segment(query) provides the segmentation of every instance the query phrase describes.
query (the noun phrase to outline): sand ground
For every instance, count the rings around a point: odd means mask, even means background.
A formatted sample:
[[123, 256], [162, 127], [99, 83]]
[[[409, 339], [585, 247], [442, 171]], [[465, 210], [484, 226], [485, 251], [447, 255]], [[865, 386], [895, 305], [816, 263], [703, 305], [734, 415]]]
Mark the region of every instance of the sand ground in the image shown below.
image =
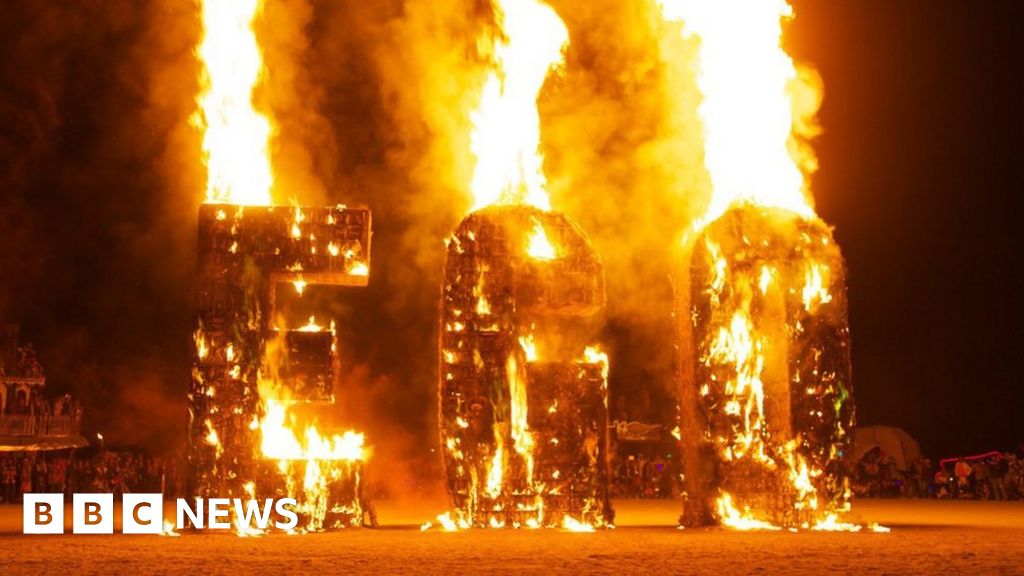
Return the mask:
[[0, 507], [0, 574], [365, 574], [635, 574], [963, 574], [1024, 574], [1024, 503], [905, 501], [864, 501], [856, 503], [853, 515], [862, 522], [881, 522], [892, 528], [892, 533], [739, 533], [720, 529], [680, 530], [673, 528], [679, 505], [671, 501], [617, 501], [618, 528], [591, 534], [576, 534], [553, 530], [532, 531], [484, 530], [450, 533], [434, 530], [422, 532], [417, 527], [443, 506], [438, 502], [378, 502], [382, 527], [303, 536], [271, 535], [253, 539], [206, 532], [174, 538], [151, 536], [28, 536], [20, 534], [20, 507]]

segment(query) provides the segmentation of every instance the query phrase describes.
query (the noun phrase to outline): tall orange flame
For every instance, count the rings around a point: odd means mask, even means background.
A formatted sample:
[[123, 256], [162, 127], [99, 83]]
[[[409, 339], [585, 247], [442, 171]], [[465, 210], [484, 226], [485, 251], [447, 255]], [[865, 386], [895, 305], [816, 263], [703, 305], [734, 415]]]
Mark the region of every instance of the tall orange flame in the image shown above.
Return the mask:
[[206, 202], [252, 205], [267, 205], [271, 203], [270, 191], [273, 178], [267, 145], [272, 131], [269, 119], [254, 109], [252, 102], [252, 92], [259, 80], [263, 67], [262, 58], [252, 26], [254, 19], [262, 8], [263, 0], [201, 0], [203, 32], [197, 54], [204, 67], [197, 103], [199, 107], [192, 119], [193, 124], [203, 131], [203, 153], [208, 172]]
[[[713, 185], [712, 196], [706, 211], [698, 223], [698, 228], [716, 219], [735, 203], [748, 202], [768, 207], [783, 208], [804, 216], [813, 216], [814, 211], [808, 196], [802, 166], [808, 165], [807, 150], [798, 144], [793, 128], [807, 115], [814, 115], [819, 98], [794, 98], [794, 90], [803, 87], [793, 61], [781, 46], [783, 19], [792, 17], [792, 10], [785, 0], [659, 0], [666, 19], [683, 21], [685, 35], [698, 37], [700, 41], [697, 84], [704, 98], [698, 110], [704, 129], [704, 161]], [[799, 110], [796, 106], [809, 102], [815, 110]]]
[[540, 153], [540, 121], [536, 101], [550, 69], [562, 63], [563, 49], [568, 42], [568, 33], [564, 24], [552, 8], [537, 0], [498, 0], [496, 4], [503, 37], [496, 42], [493, 51], [495, 67], [488, 75], [479, 104], [472, 114], [471, 149], [477, 161], [471, 184], [474, 210], [493, 204], [529, 204], [544, 210], [551, 209]]

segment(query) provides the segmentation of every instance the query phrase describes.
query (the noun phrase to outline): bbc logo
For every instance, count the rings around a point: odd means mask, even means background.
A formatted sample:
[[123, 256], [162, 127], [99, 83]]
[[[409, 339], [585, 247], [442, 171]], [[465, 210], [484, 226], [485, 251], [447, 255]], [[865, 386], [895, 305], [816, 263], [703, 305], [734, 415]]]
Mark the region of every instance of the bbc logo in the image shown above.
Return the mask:
[[[115, 509], [113, 494], [94, 493], [77, 493], [73, 495], [72, 514], [72, 534], [113, 534]], [[24, 495], [23, 512], [23, 534], [64, 534], [64, 494], [30, 493]], [[163, 527], [163, 494], [125, 493], [122, 500], [122, 533], [127, 534], [161, 534]]]

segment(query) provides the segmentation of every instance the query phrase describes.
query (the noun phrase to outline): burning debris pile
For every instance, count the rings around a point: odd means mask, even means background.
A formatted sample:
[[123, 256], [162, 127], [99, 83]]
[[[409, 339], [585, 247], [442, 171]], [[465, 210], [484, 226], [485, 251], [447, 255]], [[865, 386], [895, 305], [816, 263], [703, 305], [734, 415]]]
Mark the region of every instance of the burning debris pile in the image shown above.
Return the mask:
[[350, 432], [330, 437], [320, 435], [313, 423], [304, 423], [302, 436], [293, 431], [299, 423], [293, 405], [332, 402], [333, 332], [312, 323], [302, 326], [283, 326], [284, 316], [275, 314], [275, 293], [280, 286], [300, 290], [307, 284], [366, 286], [369, 270], [370, 216], [368, 209], [340, 207], [321, 209], [205, 204], [200, 210], [197, 321], [191, 391], [189, 395], [191, 459], [193, 491], [197, 497], [296, 497], [306, 529], [319, 530], [326, 526], [362, 524], [363, 518], [360, 485], [363, 435]]
[[690, 501], [684, 522], [701, 523], [710, 510], [723, 522], [738, 527], [778, 526], [813, 527], [848, 508], [850, 489], [842, 467], [852, 439], [853, 419], [849, 333], [847, 321], [843, 260], [829, 230], [821, 221], [782, 210], [743, 205], [734, 207], [704, 229], [695, 244], [690, 266], [689, 305], [680, 310], [685, 321], [682, 354], [693, 359], [683, 377], [688, 390], [681, 393], [683, 441], [690, 446], [686, 460]]
[[449, 240], [442, 300], [440, 418], [448, 487], [454, 510], [447, 522], [454, 526], [529, 527], [554, 526], [579, 527], [600, 526], [611, 520], [607, 470], [607, 357], [585, 344], [592, 328], [588, 322], [604, 305], [604, 280], [601, 262], [582, 232], [563, 216], [527, 206], [491, 206], [468, 215]]

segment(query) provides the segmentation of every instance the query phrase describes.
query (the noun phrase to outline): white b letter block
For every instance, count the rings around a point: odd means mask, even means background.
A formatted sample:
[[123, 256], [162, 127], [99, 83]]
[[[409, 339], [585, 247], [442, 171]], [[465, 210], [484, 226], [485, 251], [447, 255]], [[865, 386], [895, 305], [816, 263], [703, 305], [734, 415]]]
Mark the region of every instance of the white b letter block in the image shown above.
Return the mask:
[[114, 513], [113, 494], [89, 493], [77, 494], [73, 495], [73, 534], [113, 534], [113, 517]]
[[23, 506], [23, 534], [64, 534], [64, 511], [63, 494], [29, 493], [24, 495]]

